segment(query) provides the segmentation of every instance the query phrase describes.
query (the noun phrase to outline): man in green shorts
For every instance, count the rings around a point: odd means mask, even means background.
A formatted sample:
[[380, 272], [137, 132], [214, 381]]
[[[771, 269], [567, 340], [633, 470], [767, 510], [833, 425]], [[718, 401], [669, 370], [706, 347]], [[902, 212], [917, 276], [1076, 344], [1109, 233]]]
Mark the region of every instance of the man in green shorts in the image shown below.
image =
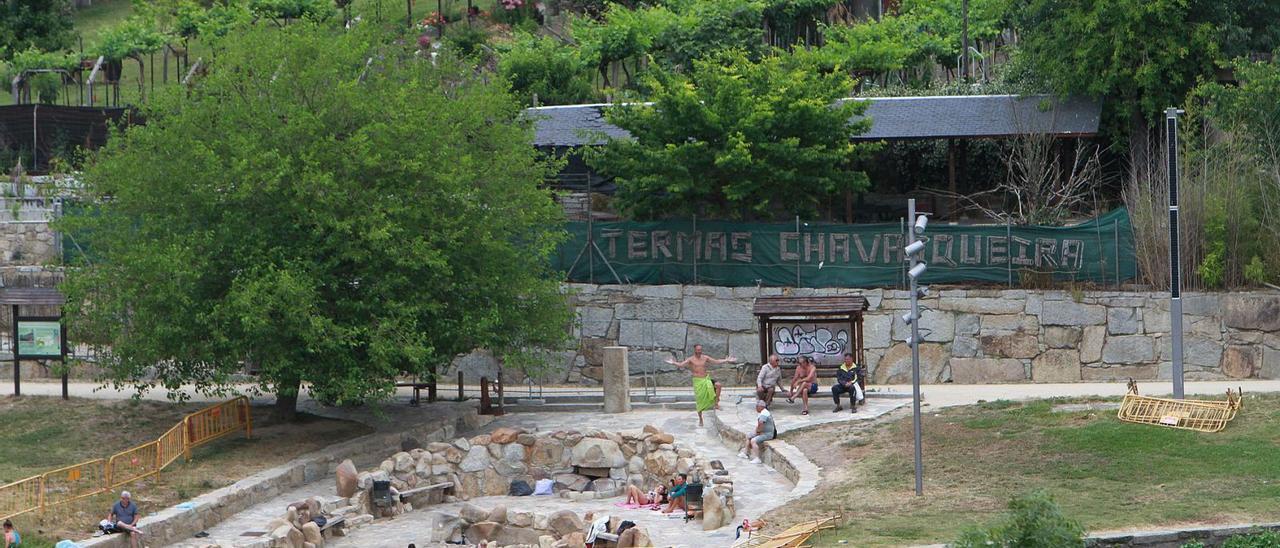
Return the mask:
[[699, 427], [703, 426], [703, 411], [708, 410], [718, 405], [720, 388], [711, 380], [707, 371], [707, 364], [715, 364], [734, 363], [738, 360], [731, 356], [721, 359], [713, 358], [702, 353], [703, 346], [697, 343], [694, 347], [694, 355], [680, 362], [669, 359], [665, 362], [680, 368], [688, 368], [692, 376], [692, 381], [699, 420]]

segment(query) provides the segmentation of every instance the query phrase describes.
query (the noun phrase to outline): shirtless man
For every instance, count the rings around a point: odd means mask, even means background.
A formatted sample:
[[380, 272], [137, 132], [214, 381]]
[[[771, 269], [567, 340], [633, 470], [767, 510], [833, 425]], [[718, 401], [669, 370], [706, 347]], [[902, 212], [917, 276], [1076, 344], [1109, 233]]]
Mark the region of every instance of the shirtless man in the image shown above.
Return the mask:
[[801, 356], [794, 373], [788, 393], [788, 403], [794, 403], [794, 399], [798, 394], [803, 402], [803, 408], [802, 415], [809, 415], [809, 397], [817, 393], [817, 373], [816, 366], [812, 359], [806, 356]]
[[669, 359], [665, 362], [680, 368], [687, 368], [691, 372], [699, 423], [699, 427], [703, 427], [703, 412], [718, 405], [720, 394], [720, 388], [710, 378], [707, 372], [707, 364], [716, 364], [733, 363], [738, 360], [731, 356], [722, 359], [718, 359], [702, 354], [703, 346], [697, 343], [694, 347], [694, 354], [680, 362]]

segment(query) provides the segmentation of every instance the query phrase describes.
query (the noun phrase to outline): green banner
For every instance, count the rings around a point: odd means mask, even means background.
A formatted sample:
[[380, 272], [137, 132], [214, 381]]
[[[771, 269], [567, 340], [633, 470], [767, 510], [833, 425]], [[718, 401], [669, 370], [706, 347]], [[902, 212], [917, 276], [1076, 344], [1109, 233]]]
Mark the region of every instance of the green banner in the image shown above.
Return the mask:
[[[747, 223], [726, 221], [662, 221], [658, 222], [598, 222], [589, 224], [594, 237], [588, 239], [588, 222], [569, 222], [570, 237], [553, 258], [554, 265], [573, 282], [654, 284], [685, 283], [724, 286], [887, 287], [904, 285], [906, 271], [903, 253], [906, 230], [899, 224], [778, 223]], [[1117, 209], [1087, 223], [1066, 227], [930, 224], [923, 238], [926, 244], [923, 260], [929, 264], [923, 283], [989, 282], [1018, 284], [1028, 278], [1111, 284], [1136, 277], [1133, 234], [1126, 209]]]

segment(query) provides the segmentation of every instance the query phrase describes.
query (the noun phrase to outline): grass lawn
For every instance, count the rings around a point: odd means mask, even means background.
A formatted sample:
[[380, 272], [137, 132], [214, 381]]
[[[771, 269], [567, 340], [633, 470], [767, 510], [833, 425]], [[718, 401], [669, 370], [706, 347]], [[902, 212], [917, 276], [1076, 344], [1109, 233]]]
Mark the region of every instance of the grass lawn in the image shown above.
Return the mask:
[[824, 482], [814, 494], [773, 512], [768, 518], [783, 524], [815, 515], [843, 514], [842, 525], [815, 538], [817, 545], [830, 545], [841, 539], [860, 546], [919, 544], [951, 541], [967, 526], [986, 523], [1000, 515], [1010, 497], [1038, 489], [1050, 491], [1068, 516], [1094, 531], [1191, 524], [1275, 521], [1280, 517], [1280, 409], [1280, 396], [1247, 396], [1241, 412], [1223, 433], [1207, 434], [1119, 422], [1113, 411], [1051, 412], [1052, 406], [1063, 401], [997, 402], [926, 413], [923, 420], [925, 497], [914, 497], [911, 422], [909, 412], [871, 430], [855, 431], [846, 426], [832, 426], [787, 437], [824, 469]]
[[[0, 399], [0, 417], [4, 417], [0, 431], [0, 484], [29, 477], [52, 469], [110, 455], [153, 439], [181, 420], [182, 416], [202, 406], [148, 401], [113, 401], [27, 397]], [[298, 424], [271, 423], [266, 409], [254, 409], [254, 439], [247, 440], [241, 435], [232, 435], [195, 450], [189, 464], [180, 459], [159, 474], [124, 486], [133, 493], [144, 515], [232, 483], [256, 471], [281, 464], [297, 456], [369, 432], [365, 425], [304, 415]], [[115, 494], [104, 494], [51, 510], [43, 518], [34, 512], [13, 518], [27, 545], [42, 546], [44, 542], [66, 538], [75, 539], [87, 537], [115, 499]]]

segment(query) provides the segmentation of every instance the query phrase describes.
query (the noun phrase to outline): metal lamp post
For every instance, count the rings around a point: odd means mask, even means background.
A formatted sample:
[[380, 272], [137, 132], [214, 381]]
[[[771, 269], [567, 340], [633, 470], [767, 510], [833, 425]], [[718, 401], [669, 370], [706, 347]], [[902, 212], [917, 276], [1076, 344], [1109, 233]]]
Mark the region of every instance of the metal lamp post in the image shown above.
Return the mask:
[[903, 249], [909, 263], [910, 302], [911, 310], [904, 318], [911, 326], [911, 334], [907, 341], [912, 353], [913, 413], [914, 460], [915, 482], [915, 494], [919, 496], [923, 495], [921, 434], [920, 371], [919, 348], [920, 336], [919, 331], [920, 315], [919, 298], [926, 294], [926, 289], [918, 285], [920, 276], [926, 271], [927, 266], [921, 259], [925, 245], [918, 237], [925, 232], [928, 220], [925, 215], [916, 215], [915, 199], [908, 199], [908, 219], [915, 219], [910, 229], [912, 242]]
[[1172, 368], [1173, 398], [1184, 399], [1183, 338], [1180, 259], [1178, 183], [1178, 116], [1185, 111], [1171, 107], [1166, 110], [1168, 193], [1169, 200], [1168, 211], [1169, 218], [1170, 274], [1170, 307], [1172, 358]]

